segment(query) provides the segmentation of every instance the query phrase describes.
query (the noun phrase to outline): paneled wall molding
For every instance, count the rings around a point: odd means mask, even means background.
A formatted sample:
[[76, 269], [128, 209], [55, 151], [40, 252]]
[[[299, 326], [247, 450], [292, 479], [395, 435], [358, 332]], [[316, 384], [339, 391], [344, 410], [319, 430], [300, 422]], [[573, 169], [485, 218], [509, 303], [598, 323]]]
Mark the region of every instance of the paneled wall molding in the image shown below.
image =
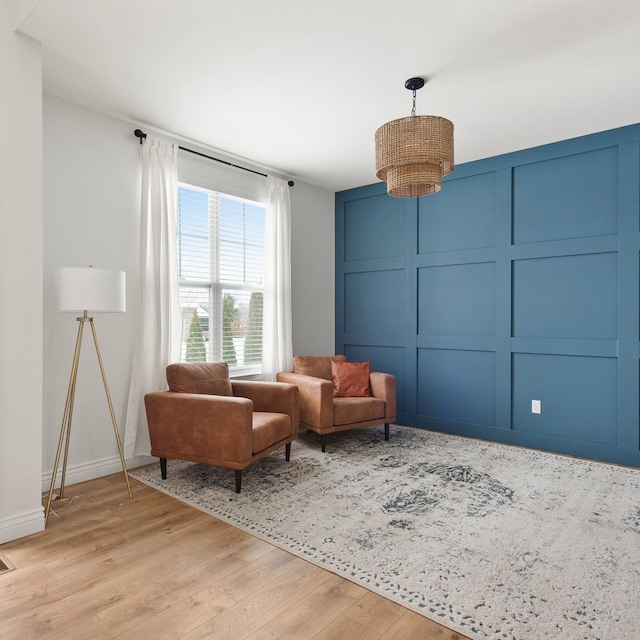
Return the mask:
[[[387, 195], [383, 183], [336, 193], [336, 350], [355, 360], [371, 360], [375, 368], [397, 375], [399, 423], [640, 467], [640, 125], [635, 125], [458, 166], [439, 194], [415, 199], [396, 199]], [[532, 413], [532, 399], [541, 401], [541, 413]]]

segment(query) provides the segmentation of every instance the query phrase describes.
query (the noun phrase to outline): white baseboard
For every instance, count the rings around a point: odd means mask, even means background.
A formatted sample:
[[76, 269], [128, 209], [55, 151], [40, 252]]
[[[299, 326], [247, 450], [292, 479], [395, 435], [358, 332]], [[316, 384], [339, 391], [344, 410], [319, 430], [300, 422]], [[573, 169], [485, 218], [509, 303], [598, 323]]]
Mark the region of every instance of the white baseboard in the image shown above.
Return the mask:
[[[43, 531], [45, 526], [44, 519], [44, 510], [42, 506], [32, 510], [0, 519], [0, 544], [14, 540]], [[83, 482], [115, 473], [122, 472], [122, 466], [119, 456], [114, 456], [80, 464], [68, 466], [65, 481], [66, 486]], [[157, 461], [157, 458], [146, 456], [139, 456], [126, 461], [127, 468], [130, 469]], [[52, 473], [50, 472], [42, 475], [42, 493], [49, 493]], [[57, 478], [57, 483], [61, 482], [61, 470]]]
[[44, 530], [44, 509], [40, 507], [30, 511], [0, 519], [0, 544], [38, 533]]
[[[122, 468], [121, 461], [118, 455], [112, 457], [99, 459], [80, 464], [72, 465], [67, 466], [65, 482], [65, 486], [69, 486], [75, 484], [117, 473], [122, 473]], [[130, 469], [157, 461], [157, 458], [146, 456], [138, 456], [126, 461], [127, 468]], [[53, 473], [49, 472], [42, 475], [42, 489], [43, 493], [49, 493], [52, 475]], [[59, 470], [56, 479], [56, 483], [60, 483], [61, 479], [61, 470]]]

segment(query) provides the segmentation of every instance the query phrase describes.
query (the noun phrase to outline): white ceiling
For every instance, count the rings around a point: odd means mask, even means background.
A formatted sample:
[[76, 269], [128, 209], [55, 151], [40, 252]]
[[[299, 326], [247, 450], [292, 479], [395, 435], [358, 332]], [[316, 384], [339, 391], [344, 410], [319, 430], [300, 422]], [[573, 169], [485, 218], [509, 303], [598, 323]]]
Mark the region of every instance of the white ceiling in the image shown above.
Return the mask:
[[279, 173], [335, 191], [375, 182], [373, 132], [384, 122], [411, 114], [411, 93], [404, 88], [404, 80], [415, 75], [427, 78], [426, 87], [418, 92], [417, 113], [445, 116], [454, 122], [457, 164], [640, 121], [640, 0], [630, 0], [346, 0], [30, 0], [35, 7], [18, 29], [43, 43], [43, 91], [101, 111], [153, 127], [259, 163]]

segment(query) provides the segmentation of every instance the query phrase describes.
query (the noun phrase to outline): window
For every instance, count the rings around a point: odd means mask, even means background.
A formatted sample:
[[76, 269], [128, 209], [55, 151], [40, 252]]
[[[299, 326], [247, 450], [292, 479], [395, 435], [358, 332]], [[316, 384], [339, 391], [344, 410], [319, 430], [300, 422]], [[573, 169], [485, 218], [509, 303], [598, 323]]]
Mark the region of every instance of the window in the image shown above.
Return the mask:
[[184, 319], [181, 360], [189, 362], [226, 361], [232, 374], [260, 373], [262, 369], [262, 334], [265, 234], [265, 206], [260, 203], [186, 184], [179, 183], [177, 235], [180, 302]]

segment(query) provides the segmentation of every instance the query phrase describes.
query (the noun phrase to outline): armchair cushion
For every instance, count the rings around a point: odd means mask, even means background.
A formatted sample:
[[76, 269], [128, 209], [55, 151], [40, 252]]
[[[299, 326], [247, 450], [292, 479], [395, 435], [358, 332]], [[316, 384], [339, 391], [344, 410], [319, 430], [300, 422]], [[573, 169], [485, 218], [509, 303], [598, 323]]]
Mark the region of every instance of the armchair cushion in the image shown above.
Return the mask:
[[291, 438], [292, 434], [292, 427], [290, 417], [284, 414], [268, 412], [253, 412], [252, 428], [253, 438], [252, 453], [257, 454], [271, 446], [276, 442]]
[[166, 372], [169, 390], [174, 392], [229, 396], [233, 396], [231, 383], [229, 378], [228, 365], [224, 362], [214, 362], [210, 363], [191, 363], [186, 367], [182, 362], [168, 365]]
[[353, 362], [331, 361], [331, 370], [333, 386], [333, 393], [334, 397], [366, 397], [370, 395], [369, 383], [370, 375], [370, 361], [364, 362]]
[[298, 374], [320, 378], [331, 381], [332, 380], [331, 365], [331, 361], [346, 361], [346, 356], [342, 355], [334, 356], [294, 356], [293, 361], [293, 372]]
[[335, 397], [333, 403], [333, 426], [336, 427], [365, 422], [371, 423], [373, 421], [385, 422], [385, 401], [374, 397]]

